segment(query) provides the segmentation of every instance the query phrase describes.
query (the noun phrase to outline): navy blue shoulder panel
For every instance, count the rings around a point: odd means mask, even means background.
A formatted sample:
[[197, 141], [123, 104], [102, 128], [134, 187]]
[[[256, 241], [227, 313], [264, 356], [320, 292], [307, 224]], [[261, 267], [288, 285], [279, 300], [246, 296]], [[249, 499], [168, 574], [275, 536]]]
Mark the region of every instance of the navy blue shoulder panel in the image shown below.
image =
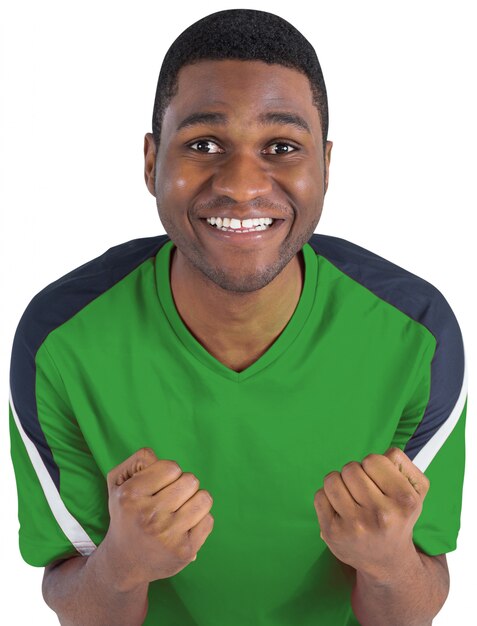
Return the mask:
[[35, 359], [37, 352], [49, 333], [72, 317], [96, 298], [120, 281], [147, 259], [155, 255], [158, 251], [170, 238], [166, 235], [137, 239], [114, 246], [98, 257], [75, 269], [44, 288], [31, 300], [20, 320], [14, 338], [12, 350], [10, 372], [10, 384], [12, 404], [25, 433], [36, 447], [54, 483], [59, 491], [59, 469], [56, 464], [39, 423], [35, 392], [36, 368]]
[[308, 242], [318, 255], [322, 256], [348, 276], [428, 329], [436, 339], [437, 345], [431, 365], [431, 382], [430, 397], [424, 414], [415, 432], [403, 450], [412, 460], [451, 415], [463, 390], [465, 366], [465, 361], [462, 335], [456, 318], [450, 306], [440, 291], [430, 283], [421, 278], [366, 249], [344, 239], [322, 234], [313, 234]]

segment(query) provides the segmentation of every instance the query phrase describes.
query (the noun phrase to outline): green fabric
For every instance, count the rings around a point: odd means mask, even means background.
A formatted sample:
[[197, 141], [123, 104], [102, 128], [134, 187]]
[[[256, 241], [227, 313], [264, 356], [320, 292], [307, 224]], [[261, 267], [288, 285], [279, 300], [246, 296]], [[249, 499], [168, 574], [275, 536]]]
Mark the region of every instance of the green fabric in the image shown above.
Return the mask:
[[[286, 328], [264, 355], [241, 373], [230, 370], [211, 355], [186, 328], [175, 307], [169, 283], [169, 266], [173, 243], [169, 240], [158, 252], [48, 335], [37, 354], [36, 394], [41, 425], [60, 470], [62, 500], [96, 544], [101, 541], [108, 529], [106, 473], [141, 447], [151, 447], [159, 458], [176, 460], [184, 471], [193, 472], [213, 497], [214, 528], [192, 563], [172, 578], [150, 583], [147, 625], [182, 626], [265, 626], [290, 625], [350, 626], [357, 623], [349, 605], [353, 578], [322, 541], [313, 499], [326, 474], [371, 453], [384, 453], [392, 444], [403, 448], [422, 418], [429, 396], [430, 367], [437, 341], [426, 328], [380, 298], [313, 251], [309, 244], [304, 245], [305, 279], [300, 301]], [[414, 535], [420, 548], [432, 555], [455, 549], [459, 525], [463, 474], [464, 414], [427, 470], [432, 484]], [[50, 512], [13, 423], [12, 452], [19, 494], [20, 542], [23, 559], [34, 565], [44, 565], [74, 551]]]

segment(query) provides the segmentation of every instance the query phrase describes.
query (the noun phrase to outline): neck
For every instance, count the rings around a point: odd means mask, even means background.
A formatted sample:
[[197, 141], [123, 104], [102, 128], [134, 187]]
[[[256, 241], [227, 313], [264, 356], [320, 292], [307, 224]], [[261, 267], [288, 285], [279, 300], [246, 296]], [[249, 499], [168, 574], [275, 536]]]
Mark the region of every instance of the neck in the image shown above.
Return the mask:
[[281, 333], [294, 313], [302, 291], [304, 279], [304, 262], [302, 250], [295, 256], [273, 281], [256, 292], [240, 293], [223, 290], [199, 273], [175, 246], [171, 261], [171, 288], [176, 308], [185, 325], [198, 341], [215, 357], [229, 367], [238, 371], [247, 367], [266, 351]]

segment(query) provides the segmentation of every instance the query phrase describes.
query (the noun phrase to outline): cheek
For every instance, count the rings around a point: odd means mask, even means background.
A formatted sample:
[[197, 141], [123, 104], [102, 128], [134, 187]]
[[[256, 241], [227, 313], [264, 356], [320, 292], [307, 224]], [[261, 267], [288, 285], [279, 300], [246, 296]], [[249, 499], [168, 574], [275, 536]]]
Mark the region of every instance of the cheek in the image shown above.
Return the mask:
[[298, 156], [295, 160], [290, 158], [283, 169], [279, 168], [276, 173], [279, 180], [297, 193], [302, 194], [316, 194], [323, 186], [323, 171], [320, 161], [314, 153], [305, 151], [304, 156]]
[[173, 176], [167, 176], [164, 185], [167, 193], [176, 194], [183, 195], [181, 194], [187, 193], [187, 191], [190, 186], [190, 179], [183, 176], [171, 177]]
[[296, 195], [302, 197], [315, 196], [317, 191], [316, 181], [311, 180], [307, 177], [303, 177], [295, 180], [293, 185]]
[[324, 191], [324, 183], [322, 173], [317, 169], [313, 170], [306, 168], [306, 170], [290, 172], [289, 187], [297, 203], [311, 207], [316, 205], [317, 201], [320, 202]]
[[157, 176], [156, 195], [164, 202], [180, 202], [181, 198], [185, 198], [192, 192], [193, 184], [193, 179], [190, 174], [182, 168], [167, 163], [167, 159], [159, 165]]

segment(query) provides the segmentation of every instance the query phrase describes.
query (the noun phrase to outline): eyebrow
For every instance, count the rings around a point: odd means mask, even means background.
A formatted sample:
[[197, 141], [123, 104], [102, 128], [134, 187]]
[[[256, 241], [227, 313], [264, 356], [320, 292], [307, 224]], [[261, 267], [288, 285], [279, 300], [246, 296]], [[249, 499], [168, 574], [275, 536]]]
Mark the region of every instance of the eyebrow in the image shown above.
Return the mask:
[[192, 127], [196, 125], [204, 124], [215, 125], [227, 125], [227, 119], [226, 115], [221, 113], [215, 112], [203, 112], [201, 113], [193, 113], [182, 120], [177, 127], [177, 132], [184, 128]]
[[[261, 114], [258, 119], [261, 125], [271, 125], [275, 124], [290, 125], [300, 130], [311, 134], [310, 127], [303, 117], [295, 113], [287, 112], [267, 112]], [[217, 112], [198, 112], [191, 114], [182, 120], [177, 127], [177, 131], [198, 125], [205, 124], [215, 126], [228, 124], [228, 119], [225, 114]]]
[[310, 127], [303, 117], [295, 113], [287, 112], [269, 112], [259, 115], [259, 121], [264, 125], [269, 125], [276, 124], [289, 125], [293, 126], [299, 130], [304, 131], [311, 134]]

